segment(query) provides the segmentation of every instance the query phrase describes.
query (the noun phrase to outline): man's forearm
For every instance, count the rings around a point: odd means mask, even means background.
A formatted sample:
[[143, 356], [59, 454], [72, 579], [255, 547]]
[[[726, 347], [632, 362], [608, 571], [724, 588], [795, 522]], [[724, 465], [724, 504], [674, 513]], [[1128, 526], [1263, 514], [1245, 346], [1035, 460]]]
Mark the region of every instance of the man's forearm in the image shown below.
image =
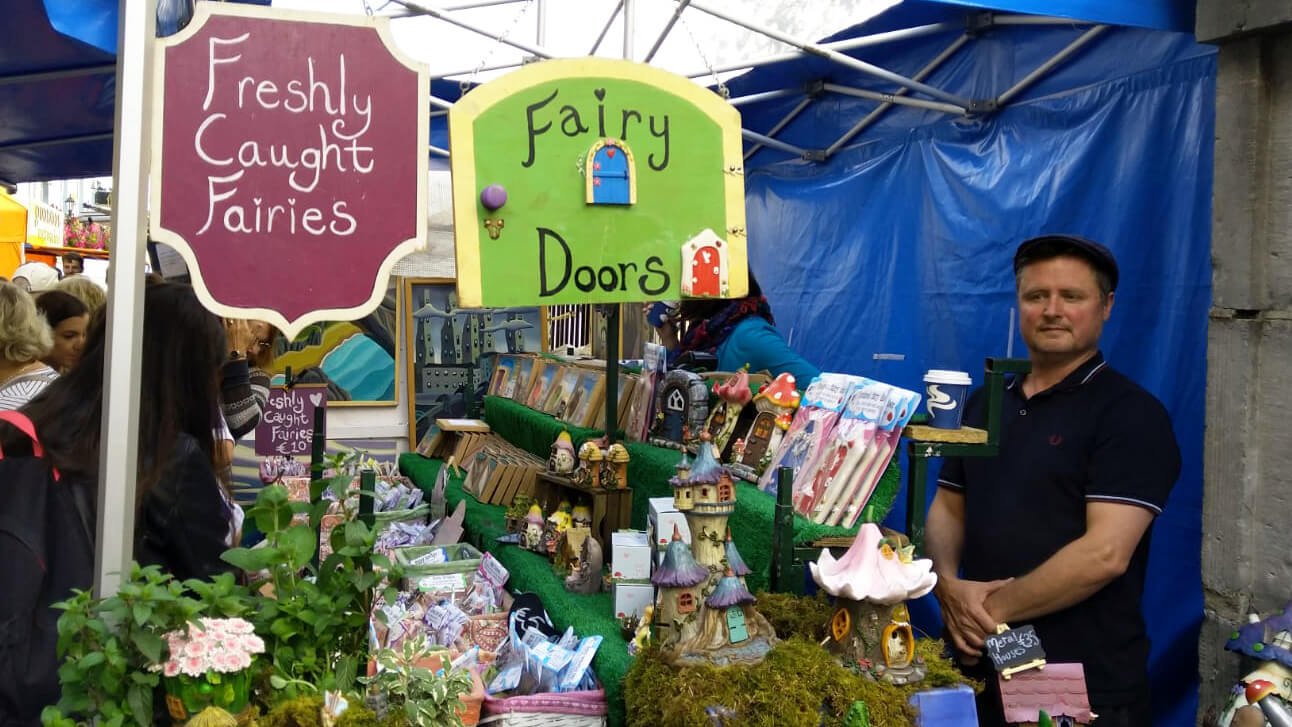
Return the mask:
[[925, 545], [928, 557], [933, 561], [935, 574], [941, 579], [956, 577], [959, 570], [964, 537], [964, 524], [962, 519], [939, 498], [946, 497], [940, 493], [930, 509], [926, 525]]
[[1060, 611], [1087, 599], [1117, 577], [1123, 571], [1110, 560], [1106, 551], [1095, 545], [1090, 539], [1083, 537], [1065, 546], [1031, 572], [998, 589], [987, 598], [985, 605], [987, 610], [998, 623], [1025, 621]]

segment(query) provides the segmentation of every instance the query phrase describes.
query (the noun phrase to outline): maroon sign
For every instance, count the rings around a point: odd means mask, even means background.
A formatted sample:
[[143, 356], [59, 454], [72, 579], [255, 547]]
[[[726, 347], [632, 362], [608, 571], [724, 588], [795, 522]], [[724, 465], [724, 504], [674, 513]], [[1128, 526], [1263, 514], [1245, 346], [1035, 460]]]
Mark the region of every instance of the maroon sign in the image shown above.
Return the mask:
[[320, 416], [325, 416], [327, 401], [327, 389], [325, 385], [310, 385], [300, 384], [289, 389], [283, 386], [272, 386], [255, 431], [255, 451], [257, 455], [308, 456], [311, 452], [312, 436], [316, 413]]
[[396, 259], [424, 245], [425, 187], [428, 170], [428, 76], [425, 69], [396, 56], [389, 43], [388, 21], [380, 18], [324, 16], [221, 3], [198, 3], [195, 19], [186, 30], [161, 42], [154, 82], [152, 236], [183, 253], [205, 305], [221, 315], [270, 320], [291, 336], [315, 320], [354, 320], [371, 311], [385, 294], [389, 272]]

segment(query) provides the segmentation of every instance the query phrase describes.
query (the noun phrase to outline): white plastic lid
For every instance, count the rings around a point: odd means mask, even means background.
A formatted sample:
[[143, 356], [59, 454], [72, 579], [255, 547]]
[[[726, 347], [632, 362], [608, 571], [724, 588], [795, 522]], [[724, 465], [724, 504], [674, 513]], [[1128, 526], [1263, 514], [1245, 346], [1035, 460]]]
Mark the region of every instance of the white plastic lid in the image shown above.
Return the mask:
[[929, 383], [957, 385], [972, 385], [972, 380], [966, 372], [961, 371], [930, 369], [924, 377], [924, 382]]

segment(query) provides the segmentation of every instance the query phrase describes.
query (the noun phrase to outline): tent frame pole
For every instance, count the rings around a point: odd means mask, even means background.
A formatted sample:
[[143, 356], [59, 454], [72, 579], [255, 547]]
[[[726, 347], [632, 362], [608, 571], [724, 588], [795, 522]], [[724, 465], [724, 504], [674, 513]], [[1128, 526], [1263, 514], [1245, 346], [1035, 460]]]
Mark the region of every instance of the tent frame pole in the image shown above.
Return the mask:
[[672, 15], [654, 42], [643, 60], [644, 63], [649, 63], [658, 51], [667, 37], [673, 29], [686, 7], [690, 4], [691, 0], [680, 0]]
[[742, 129], [742, 136], [747, 139], [755, 141], [765, 146], [808, 159], [815, 155], [810, 151], [746, 129]]
[[1096, 25], [1085, 32], [1010, 88], [999, 95], [996, 99], [996, 107], [1003, 107], [1026, 89], [1035, 83], [1061, 63], [1078, 52], [1109, 29], [1108, 25]]
[[711, 6], [706, 2], [691, 1], [691, 7], [781, 42], [791, 45], [811, 55], [820, 56], [844, 66], [879, 78], [920, 93], [935, 99], [967, 109], [972, 105], [970, 101], [945, 91], [910, 79], [881, 67], [868, 63], [815, 43], [811, 43], [753, 22], [744, 20]]
[[728, 99], [728, 103], [734, 106], [741, 106], [741, 105], [790, 96], [799, 95], [803, 93], [800, 89], [787, 88], [761, 92], [743, 96], [735, 97]]
[[[838, 51], [850, 50], [963, 29], [963, 23], [945, 22], [879, 33], [838, 41], [817, 44], [822, 48]], [[689, 78], [698, 78], [720, 73], [794, 60], [815, 54], [804, 51], [800, 51], [740, 61], [686, 74]]]
[[882, 102], [944, 112], [955, 115], [968, 115], [968, 110], [955, 105], [886, 93], [879, 92], [831, 83], [826, 83], [823, 88], [829, 92]]
[[[799, 103], [784, 116], [767, 132], [766, 137], [773, 138], [816, 99], [815, 95], [810, 94], [801, 99]], [[760, 142], [754, 144], [745, 152], [743, 159], [747, 161], [765, 145]], [[733, 99], [732, 102], [734, 105], [737, 99]], [[741, 97], [747, 99], [751, 97]]]
[[[906, 94], [906, 89], [899, 89], [895, 94], [871, 112], [846, 132], [826, 150], [826, 157], [833, 156], [841, 148], [862, 131], [874, 123], [894, 106], [896, 97]], [[913, 78], [921, 81], [932, 73], [961, 48], [969, 42], [971, 36], [967, 34], [961, 34], [950, 45], [921, 69]]]
[[506, 37], [505, 33], [498, 33], [485, 29], [461, 19], [449, 13], [422, 5], [412, 0], [391, 0], [418, 14], [432, 17], [513, 47], [544, 59], [555, 58], [556, 54], [537, 45], [523, 42]]
[[614, 22], [623, 8], [626, 0], [619, 0], [619, 1], [603, 26], [588, 54], [591, 57], [596, 54]]

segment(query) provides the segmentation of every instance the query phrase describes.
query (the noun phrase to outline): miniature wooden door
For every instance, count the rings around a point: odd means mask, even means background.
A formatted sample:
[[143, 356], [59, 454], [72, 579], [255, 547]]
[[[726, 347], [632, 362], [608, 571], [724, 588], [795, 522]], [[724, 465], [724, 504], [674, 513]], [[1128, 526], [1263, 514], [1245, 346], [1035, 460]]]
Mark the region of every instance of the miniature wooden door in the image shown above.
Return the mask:
[[744, 615], [742, 609], [738, 606], [734, 606], [726, 609], [726, 619], [730, 643], [734, 644], [742, 642], [749, 638]]
[[629, 205], [636, 201], [632, 186], [633, 177], [631, 156], [620, 142], [608, 140], [596, 143], [589, 156], [589, 185], [586, 201], [591, 204]]
[[740, 463], [756, 468], [767, 450], [774, 426], [774, 415], [768, 412], [760, 412], [756, 417], [751, 427], [749, 435], [746, 439], [745, 453]]
[[683, 427], [686, 421], [687, 409], [687, 399], [685, 390], [679, 385], [669, 385], [664, 392], [662, 412], [663, 417], [658, 434], [660, 438], [673, 442], [681, 443], [683, 439]]
[[715, 246], [707, 245], [696, 250], [689, 261], [690, 287], [690, 295], [694, 297], [719, 297], [721, 293], [721, 267], [719, 261], [719, 250]]

